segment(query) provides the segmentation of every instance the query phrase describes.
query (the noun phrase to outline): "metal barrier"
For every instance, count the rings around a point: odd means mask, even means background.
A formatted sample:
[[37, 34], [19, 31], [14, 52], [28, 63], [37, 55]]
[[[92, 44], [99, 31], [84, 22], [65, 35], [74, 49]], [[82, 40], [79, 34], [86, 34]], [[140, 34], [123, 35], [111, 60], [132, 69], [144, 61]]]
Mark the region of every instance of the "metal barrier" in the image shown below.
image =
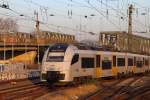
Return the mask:
[[24, 68], [24, 64], [18, 63], [14, 64], [8, 64], [3, 67], [5, 67], [4, 70], [0, 72], [0, 80], [6, 80], [21, 79], [25, 79], [26, 78], [31, 79], [36, 78], [40, 76], [40, 71], [38, 70], [25, 70]]

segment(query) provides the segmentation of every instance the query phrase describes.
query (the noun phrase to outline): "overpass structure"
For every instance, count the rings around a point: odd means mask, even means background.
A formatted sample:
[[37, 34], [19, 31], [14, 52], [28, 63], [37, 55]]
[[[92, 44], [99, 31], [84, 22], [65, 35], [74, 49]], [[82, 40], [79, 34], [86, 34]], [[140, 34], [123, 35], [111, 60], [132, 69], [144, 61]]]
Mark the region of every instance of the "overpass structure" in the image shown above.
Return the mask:
[[67, 43], [71, 43], [75, 42], [75, 36], [67, 34], [56, 33], [54, 32], [43, 31], [38, 34], [39, 35], [32, 33], [33, 34], [29, 33], [17, 32], [12, 33], [8, 32], [1, 32], [0, 35], [0, 46], [7, 45], [19, 45], [17, 46], [24, 45], [32, 46], [41, 45], [48, 45], [52, 43], [56, 43], [60, 42]]
[[127, 52], [133, 53], [140, 54], [150, 55], [150, 49], [149, 51], [150, 45], [150, 39], [146, 37], [138, 36], [133, 34], [129, 34], [125, 32], [113, 31], [109, 31], [105, 32], [101, 32], [99, 36], [99, 44], [105, 47], [107, 47], [111, 49], [112, 51]]
[[43, 31], [44, 32], [40, 32], [40, 34], [34, 34], [19, 32], [0, 32], [0, 64], [12, 63], [19, 62], [25, 63], [29, 65], [36, 63], [38, 63], [42, 61], [42, 59], [44, 52], [46, 49], [50, 44], [59, 43], [74, 43], [75, 41], [75, 36], [66, 34], [57, 33], [53, 32]]

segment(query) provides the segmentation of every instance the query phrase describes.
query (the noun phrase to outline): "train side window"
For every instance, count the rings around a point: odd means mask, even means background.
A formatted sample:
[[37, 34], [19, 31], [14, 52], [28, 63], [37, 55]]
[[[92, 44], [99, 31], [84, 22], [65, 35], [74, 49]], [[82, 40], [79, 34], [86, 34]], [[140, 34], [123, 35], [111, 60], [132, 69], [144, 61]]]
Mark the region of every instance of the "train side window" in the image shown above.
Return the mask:
[[2, 64], [1, 66], [1, 70], [3, 73], [4, 69], [4, 66]]
[[84, 58], [86, 57], [82, 58], [82, 62], [81, 65], [82, 63], [82, 68], [94, 68], [94, 58]]
[[71, 65], [76, 63], [77, 61], [78, 63], [79, 58], [79, 54], [74, 54], [73, 59], [72, 57]]
[[109, 60], [103, 60], [102, 63], [102, 69], [104, 70], [107, 69], [105, 70], [110, 69], [112, 68], [112, 62]]
[[141, 68], [143, 63], [142, 61], [137, 61], [136, 66], [139, 68]]
[[96, 67], [100, 67], [101, 57], [100, 55], [96, 55]]
[[115, 68], [116, 64], [116, 56], [113, 56], [113, 65]]
[[128, 58], [128, 66], [133, 66], [133, 59], [132, 58]]
[[120, 67], [118, 66], [122, 67], [125, 66], [125, 58], [117, 58], [117, 66]]
[[145, 66], [148, 66], [149, 64], [148, 59], [145, 59]]
[[145, 62], [145, 58], [143, 58], [143, 66]]

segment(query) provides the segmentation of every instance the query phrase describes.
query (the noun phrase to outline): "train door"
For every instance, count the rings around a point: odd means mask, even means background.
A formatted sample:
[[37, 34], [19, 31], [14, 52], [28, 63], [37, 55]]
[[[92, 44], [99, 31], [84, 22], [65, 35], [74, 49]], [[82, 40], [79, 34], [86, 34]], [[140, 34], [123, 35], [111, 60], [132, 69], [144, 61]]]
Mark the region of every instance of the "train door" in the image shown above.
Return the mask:
[[105, 54], [101, 57], [102, 59], [102, 72], [101, 77], [105, 77], [112, 76], [112, 58], [111, 54], [108, 53], [107, 55], [107, 53]]
[[100, 78], [101, 74], [101, 55], [99, 54], [97, 55], [96, 56], [96, 78]]
[[148, 69], [149, 65], [148, 57], [145, 57], [144, 63], [145, 65], [145, 69], [144, 67], [146, 73], [147, 71], [148, 73], [149, 67]]
[[127, 72], [130, 73], [134, 73], [135, 72], [134, 63], [134, 57], [132, 56], [128, 56], [127, 61]]
[[113, 76], [117, 76], [117, 72], [118, 74], [116, 63], [117, 63], [116, 56], [117, 55], [113, 55], [112, 58], [113, 63], [112, 64], [112, 72]]
[[141, 73], [142, 72], [143, 62], [143, 58], [139, 56], [138, 56], [136, 60], [136, 73]]
[[150, 57], [148, 57], [148, 73], [150, 70]]
[[142, 64], [141, 73], [144, 73], [145, 71], [145, 57], [143, 56], [142, 60]]
[[125, 66], [126, 62], [125, 57], [125, 55], [118, 55], [117, 58], [117, 64], [118, 74], [125, 74], [126, 69]]
[[133, 71], [135, 74], [136, 70], [136, 57], [134, 55], [133, 64]]

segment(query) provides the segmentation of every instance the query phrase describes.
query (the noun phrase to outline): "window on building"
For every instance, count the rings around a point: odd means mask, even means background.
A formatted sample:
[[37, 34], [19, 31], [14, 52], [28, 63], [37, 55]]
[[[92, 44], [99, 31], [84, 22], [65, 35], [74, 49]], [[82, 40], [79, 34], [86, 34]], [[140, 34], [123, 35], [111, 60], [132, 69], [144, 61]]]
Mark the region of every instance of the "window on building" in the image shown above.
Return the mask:
[[94, 68], [94, 58], [82, 58], [82, 68]]
[[77, 61], [78, 63], [79, 58], [79, 54], [74, 54], [73, 59], [72, 57], [71, 65], [76, 63]]
[[119, 67], [125, 66], [125, 58], [117, 58], [117, 65], [118, 67], [121, 66]]
[[128, 66], [133, 66], [133, 59], [132, 58], [128, 58]]
[[111, 69], [112, 67], [112, 62], [109, 60], [103, 60], [102, 63], [102, 68], [103, 70], [107, 69]]
[[96, 55], [96, 67], [100, 67], [101, 57], [100, 55]]
[[113, 66], [116, 66], [116, 56], [113, 56]]

